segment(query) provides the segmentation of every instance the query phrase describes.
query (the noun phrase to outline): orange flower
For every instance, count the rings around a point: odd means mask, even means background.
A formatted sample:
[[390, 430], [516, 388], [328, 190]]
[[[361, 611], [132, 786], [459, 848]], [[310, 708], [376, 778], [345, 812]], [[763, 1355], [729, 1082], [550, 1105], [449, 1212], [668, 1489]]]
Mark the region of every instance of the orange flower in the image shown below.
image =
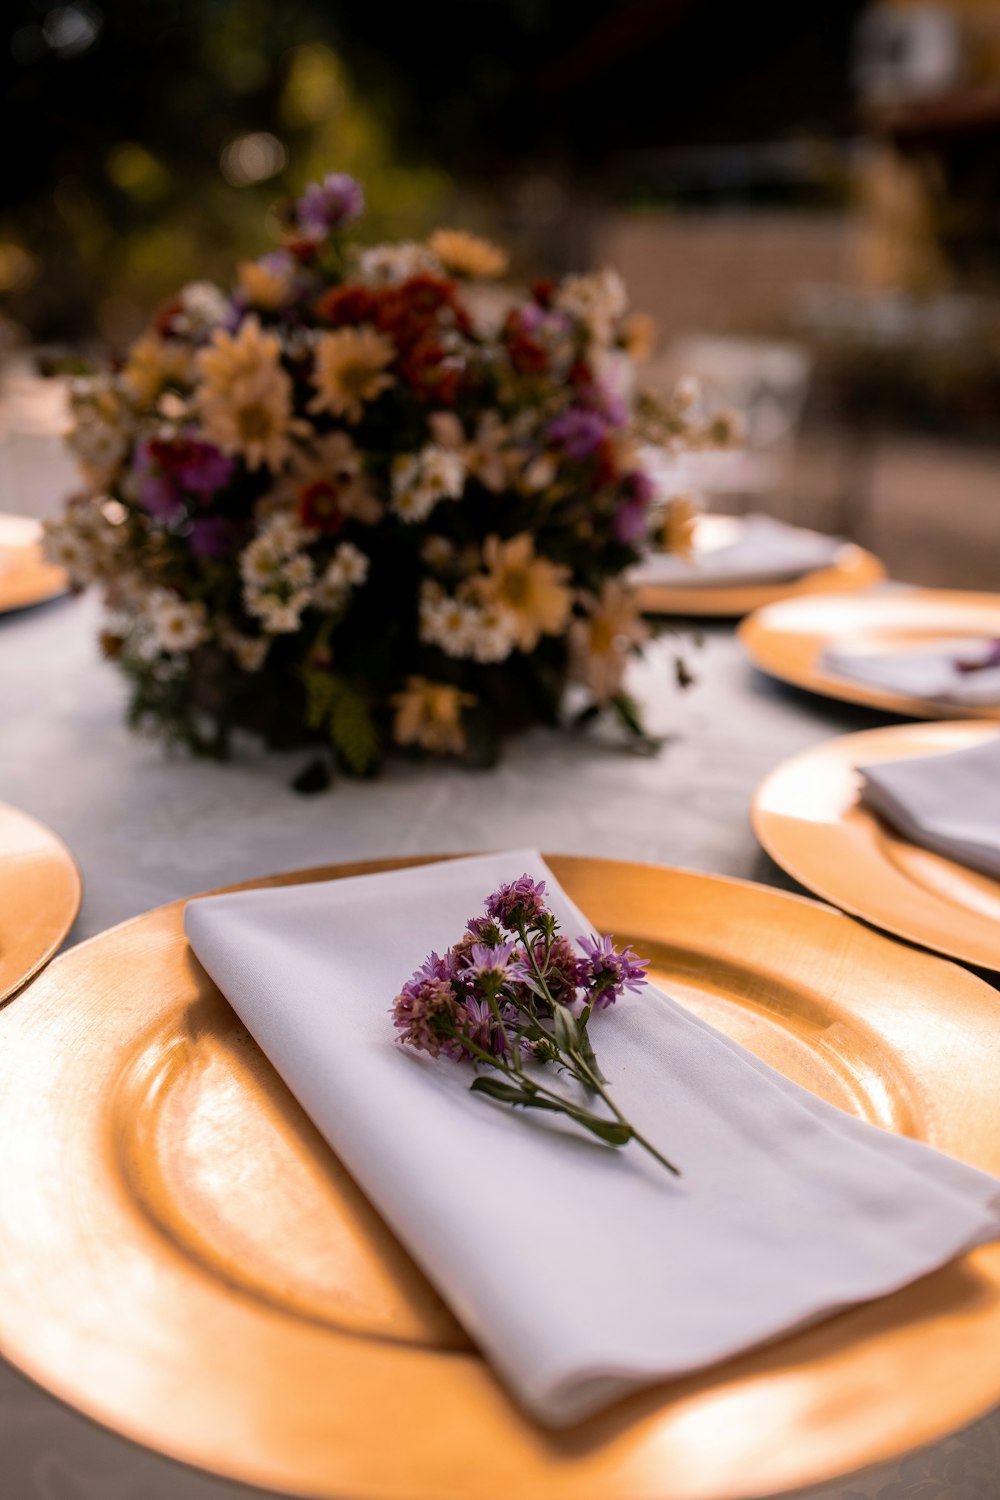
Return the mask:
[[401, 745], [414, 744], [436, 753], [461, 753], [466, 747], [466, 738], [461, 723], [461, 710], [477, 703], [476, 697], [449, 684], [433, 682], [421, 676], [408, 676], [403, 690], [390, 700], [396, 711], [393, 729], [394, 740]]

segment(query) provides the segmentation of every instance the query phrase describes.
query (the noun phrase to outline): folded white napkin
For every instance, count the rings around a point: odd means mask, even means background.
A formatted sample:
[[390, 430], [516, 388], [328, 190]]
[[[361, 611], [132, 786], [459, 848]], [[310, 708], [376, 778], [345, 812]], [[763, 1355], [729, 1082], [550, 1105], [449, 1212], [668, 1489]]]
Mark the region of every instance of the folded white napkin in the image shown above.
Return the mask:
[[820, 656], [820, 664], [824, 671], [849, 680], [909, 697], [946, 703], [987, 706], [1000, 702], [1000, 666], [983, 666], [973, 671], [961, 671], [958, 662], [986, 662], [991, 656], [993, 643], [980, 637], [957, 637], [936, 641], [931, 645], [885, 652], [864, 652], [848, 645], [827, 647]]
[[882, 816], [909, 840], [972, 868], [1000, 879], [1000, 733], [981, 744], [961, 751], [861, 766], [863, 802]]
[[831, 566], [843, 544], [842, 539], [792, 526], [764, 514], [753, 514], [740, 518], [708, 517], [702, 530], [703, 542], [699, 544], [697, 531], [694, 554], [690, 560], [675, 554], [651, 550], [629, 574], [636, 584], [683, 586], [751, 585], [793, 580], [813, 571]]
[[195, 952], [337, 1154], [525, 1406], [547, 1425], [572, 1423], [640, 1384], [698, 1369], [851, 1304], [890, 1292], [1000, 1233], [1000, 1182], [921, 1145], [860, 1122], [802, 1090], [651, 988], [593, 1020], [594, 1045], [620, 1108], [684, 1173], [676, 1181], [634, 1145], [618, 1151], [584, 1136], [560, 1117], [535, 1118], [469, 1094], [470, 1068], [404, 1051], [395, 1041], [388, 1007], [430, 949], [446, 950], [495, 886], [524, 874], [545, 879], [551, 906], [571, 939], [591, 930], [536, 852], [516, 851], [372, 876], [209, 897], [188, 904], [185, 927]]

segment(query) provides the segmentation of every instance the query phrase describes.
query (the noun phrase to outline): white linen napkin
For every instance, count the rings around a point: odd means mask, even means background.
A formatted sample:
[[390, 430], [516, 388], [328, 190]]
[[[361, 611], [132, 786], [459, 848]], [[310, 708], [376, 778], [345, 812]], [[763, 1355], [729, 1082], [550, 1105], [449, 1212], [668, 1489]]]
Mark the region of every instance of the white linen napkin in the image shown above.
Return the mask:
[[862, 800], [911, 841], [1000, 880], [1000, 733], [982, 743], [960, 751], [860, 766]]
[[569, 938], [592, 930], [535, 851], [515, 851], [371, 876], [208, 897], [188, 903], [185, 926], [194, 951], [340, 1158], [522, 1403], [544, 1424], [560, 1426], [580, 1419], [640, 1384], [698, 1369], [852, 1304], [892, 1291], [1000, 1233], [1000, 1181], [905, 1138], [872, 1127], [811, 1096], [650, 987], [593, 1019], [594, 1046], [621, 1109], [684, 1173], [676, 1181], [633, 1144], [621, 1151], [584, 1137], [559, 1117], [534, 1118], [469, 1094], [469, 1067], [416, 1055], [396, 1045], [388, 1007], [430, 950], [445, 951], [495, 886], [524, 874], [546, 879], [549, 902]]
[[847, 645], [826, 647], [819, 658], [822, 669], [830, 674], [912, 698], [949, 703], [986, 706], [1000, 702], [1000, 666], [984, 666], [972, 671], [961, 671], [958, 662], [986, 662], [992, 653], [993, 642], [980, 637], [957, 637], [935, 641], [933, 645], [870, 653]]
[[[651, 551], [630, 572], [630, 579], [637, 584], [684, 586], [752, 585], [793, 580], [815, 570], [831, 566], [843, 543], [842, 539], [795, 527], [763, 514], [752, 514], [733, 520], [732, 536], [719, 545], [697, 546], [690, 561], [674, 553]], [[719, 527], [720, 535], [727, 537], [730, 527]], [[711, 521], [730, 519], [710, 517]]]

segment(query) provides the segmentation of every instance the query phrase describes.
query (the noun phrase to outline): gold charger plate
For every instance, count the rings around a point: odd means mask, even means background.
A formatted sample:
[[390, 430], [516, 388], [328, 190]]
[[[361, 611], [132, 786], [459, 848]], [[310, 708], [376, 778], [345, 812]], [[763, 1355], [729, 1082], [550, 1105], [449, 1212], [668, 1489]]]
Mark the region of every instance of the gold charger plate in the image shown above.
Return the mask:
[[[779, 600], [813, 594], [844, 593], [867, 588], [885, 579], [885, 568], [873, 554], [846, 540], [838, 550], [833, 565], [781, 583], [717, 585], [669, 585], [641, 584], [637, 589], [640, 607], [645, 613], [699, 617], [732, 617], [743, 616]], [[718, 546], [731, 539], [732, 529], [739, 525], [739, 517], [705, 516], [696, 521], [696, 544]]]
[[0, 514], [0, 614], [55, 598], [68, 590], [68, 580], [63, 570], [46, 562], [41, 553], [41, 523], [26, 517]]
[[[0, 1012], [0, 1244], [0, 1353], [59, 1397], [125, 1435], [182, 1461], [271, 1490], [332, 1500], [730, 1500], [809, 1484], [927, 1443], [980, 1415], [1000, 1398], [1000, 1247], [988, 1247], [906, 1289], [696, 1377], [656, 1387], [563, 1434], [544, 1431], [520, 1413], [305, 1117], [188, 950], [178, 901], [71, 949], [34, 983], [31, 1001]], [[911, 1133], [986, 1169], [1000, 1171], [995, 1092], [1000, 1060], [996, 993], [971, 974], [878, 934], [826, 906], [747, 883], [641, 865], [558, 856], [552, 869], [598, 927], [634, 941], [652, 960], [654, 978], [697, 1013], [822, 1096], [890, 1129]], [[285, 884], [425, 862], [410, 859], [298, 872], [254, 884]]]
[[1000, 594], [916, 589], [863, 597], [852, 596], [786, 600], [765, 608], [741, 623], [738, 633], [753, 662], [770, 675], [818, 694], [915, 718], [969, 718], [1000, 719], [1000, 704], [978, 707], [913, 698], [836, 676], [824, 670], [820, 659], [826, 647], [850, 643], [861, 651], [883, 651], [913, 647], [954, 636], [1000, 637]]
[[774, 860], [804, 885], [844, 909], [902, 937], [978, 966], [1000, 971], [1000, 882], [908, 841], [860, 802], [857, 764], [944, 753], [967, 748], [997, 735], [996, 727], [977, 721], [954, 721], [923, 725], [902, 725], [844, 736], [813, 748], [784, 762], [757, 788], [751, 818], [758, 839]]
[[78, 913], [82, 890], [79, 872], [69, 850], [46, 826], [19, 810], [0, 803], [0, 1003], [7, 999], [47, 962], [58, 949]]

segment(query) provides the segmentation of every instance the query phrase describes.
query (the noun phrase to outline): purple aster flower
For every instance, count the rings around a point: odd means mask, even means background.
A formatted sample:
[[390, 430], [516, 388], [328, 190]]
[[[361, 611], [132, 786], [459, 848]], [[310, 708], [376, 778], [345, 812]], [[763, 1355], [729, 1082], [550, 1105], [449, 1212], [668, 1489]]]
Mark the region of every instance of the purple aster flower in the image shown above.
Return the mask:
[[609, 936], [602, 938], [593, 936], [579, 940], [587, 956], [580, 964], [580, 982], [588, 990], [590, 1003], [596, 1008], [605, 1008], [613, 1004], [626, 990], [639, 991], [646, 982], [646, 961], [640, 959], [630, 946], [617, 950]]
[[987, 649], [981, 656], [955, 658], [954, 665], [958, 672], [965, 674], [973, 673], [982, 670], [1000, 666], [1000, 639], [993, 639], [985, 643]]
[[197, 557], [207, 559], [219, 559], [230, 555], [235, 549], [238, 542], [241, 529], [238, 524], [227, 518], [221, 517], [198, 517], [192, 522], [189, 537], [191, 551]]
[[391, 1011], [399, 1042], [435, 1057], [443, 1054], [456, 1059], [461, 1058], [463, 1050], [454, 1033], [460, 1028], [464, 1014], [448, 978], [427, 974], [429, 960], [404, 986], [393, 1002]]
[[497, 945], [474, 943], [469, 953], [467, 971], [471, 975], [478, 979], [490, 978], [501, 981], [506, 977], [510, 960], [515, 944], [512, 939]]
[[182, 487], [191, 494], [201, 496], [212, 494], [228, 485], [235, 470], [235, 462], [213, 445], [190, 437], [186, 436], [174, 442], [173, 471]]
[[432, 951], [414, 975], [414, 979], [420, 978], [451, 981], [456, 976], [456, 965], [453, 955], [453, 950], [449, 949], [442, 958], [437, 952]]
[[548, 436], [555, 443], [572, 459], [585, 459], [595, 452], [605, 437], [608, 424], [599, 412], [577, 407], [571, 407], [554, 419], [549, 425]]
[[530, 334], [538, 331], [545, 322], [546, 315], [544, 309], [536, 303], [529, 303], [517, 310], [517, 321], [522, 331]]
[[529, 926], [546, 913], [544, 903], [545, 881], [535, 882], [525, 873], [515, 881], [502, 886], [487, 899], [485, 906], [488, 916], [508, 931], [516, 931], [519, 925]]
[[[581, 961], [572, 945], [561, 934], [553, 940], [549, 953], [548, 966], [545, 972], [545, 978], [548, 989], [557, 1002], [568, 1005], [574, 1002], [580, 979]], [[535, 960], [540, 965], [544, 956], [544, 944], [538, 944], [535, 949]]]
[[598, 386], [597, 391], [599, 408], [608, 423], [612, 426], [624, 426], [628, 419], [628, 410], [624, 399], [618, 394], [602, 386]]
[[332, 231], [342, 229], [360, 216], [364, 208], [364, 196], [360, 184], [348, 174], [333, 173], [326, 176], [321, 183], [310, 184], [295, 204], [295, 218], [301, 230], [312, 237], [322, 238]]
[[145, 510], [155, 518], [166, 521], [171, 519], [183, 509], [183, 501], [177, 485], [172, 477], [163, 471], [154, 447], [155, 440], [145, 440], [139, 444], [136, 450], [133, 473], [137, 482], [139, 500]]
[[642, 540], [646, 531], [648, 506], [644, 503], [632, 497], [624, 501], [617, 508], [612, 519], [613, 530], [617, 540], [626, 545], [634, 545]]
[[502, 1031], [497, 1025], [489, 1003], [471, 994], [463, 1003], [459, 1020], [460, 1028], [472, 1043], [495, 1056], [501, 1057], [507, 1050]]
[[640, 470], [634, 470], [624, 476], [622, 489], [625, 497], [615, 512], [612, 523], [616, 538], [624, 544], [631, 545], [641, 541], [646, 533], [648, 508], [655, 494], [655, 486], [647, 474]]

